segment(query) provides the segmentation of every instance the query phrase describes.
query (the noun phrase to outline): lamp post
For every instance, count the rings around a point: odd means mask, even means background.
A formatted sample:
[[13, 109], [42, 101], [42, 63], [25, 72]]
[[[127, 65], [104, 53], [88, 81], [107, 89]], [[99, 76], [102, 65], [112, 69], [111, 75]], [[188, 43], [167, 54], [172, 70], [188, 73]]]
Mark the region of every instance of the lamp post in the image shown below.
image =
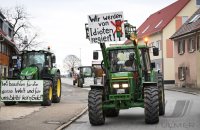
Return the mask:
[[146, 44], [147, 47], [148, 42], [148, 38], [146, 36], [144, 39], [144, 43]]

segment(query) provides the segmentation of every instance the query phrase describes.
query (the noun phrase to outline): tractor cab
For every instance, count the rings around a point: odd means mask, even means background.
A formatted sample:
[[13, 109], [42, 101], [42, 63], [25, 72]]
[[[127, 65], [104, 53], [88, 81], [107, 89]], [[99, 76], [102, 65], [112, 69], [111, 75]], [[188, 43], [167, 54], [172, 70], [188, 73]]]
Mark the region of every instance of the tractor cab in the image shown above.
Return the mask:
[[83, 84], [86, 84], [84, 85], [88, 86], [92, 84], [96, 84], [96, 79], [94, 71], [94, 67], [90, 66], [81, 66], [78, 68], [79, 72], [77, 80], [78, 87], [83, 87]]
[[22, 68], [24, 68], [32, 66], [36, 66], [38, 67], [40, 71], [45, 67], [51, 67], [49, 68], [53, 67], [53, 63], [55, 63], [55, 57], [52, 53], [45, 51], [23, 51], [21, 57], [22, 55]]

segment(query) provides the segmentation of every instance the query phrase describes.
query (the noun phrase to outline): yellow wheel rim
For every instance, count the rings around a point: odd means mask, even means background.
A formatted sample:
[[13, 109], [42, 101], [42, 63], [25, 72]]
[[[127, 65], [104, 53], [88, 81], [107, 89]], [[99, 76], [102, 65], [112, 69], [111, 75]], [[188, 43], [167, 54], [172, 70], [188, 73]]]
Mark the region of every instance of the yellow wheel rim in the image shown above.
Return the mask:
[[59, 78], [57, 81], [57, 96], [60, 97], [61, 93], [61, 82]]
[[53, 99], [52, 98], [52, 87], [50, 85], [49, 92], [49, 100]]

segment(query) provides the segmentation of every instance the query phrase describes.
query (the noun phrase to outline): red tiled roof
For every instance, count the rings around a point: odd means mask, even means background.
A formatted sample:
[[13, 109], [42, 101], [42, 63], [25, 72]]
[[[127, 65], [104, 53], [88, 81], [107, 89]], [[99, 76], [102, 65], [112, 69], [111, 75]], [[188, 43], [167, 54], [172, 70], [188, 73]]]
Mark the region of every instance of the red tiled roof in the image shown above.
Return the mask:
[[198, 14], [200, 17], [200, 9], [199, 9], [185, 22], [186, 23], [182, 25], [179, 29], [180, 30], [178, 30], [172, 35], [171, 39], [172, 39], [188, 34], [194, 32], [198, 30], [200, 30], [200, 18], [198, 17], [195, 21], [191, 22], [194, 18], [195, 20], [195, 18]]
[[[138, 31], [138, 38], [142, 38], [149, 35], [153, 34], [160, 31], [164, 29], [175, 16], [185, 7], [190, 0], [179, 0], [160, 10], [149, 16], [143, 24], [139, 27], [137, 31]], [[159, 23], [159, 27], [158, 25]]]

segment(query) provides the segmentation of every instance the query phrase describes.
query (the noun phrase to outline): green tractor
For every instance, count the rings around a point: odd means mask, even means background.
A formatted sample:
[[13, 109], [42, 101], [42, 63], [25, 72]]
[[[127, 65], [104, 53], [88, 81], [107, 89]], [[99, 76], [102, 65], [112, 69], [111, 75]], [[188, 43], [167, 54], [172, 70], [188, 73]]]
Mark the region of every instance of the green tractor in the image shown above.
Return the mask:
[[[149, 47], [145, 45], [138, 45], [133, 33], [137, 33], [135, 28], [134, 32], [128, 35], [127, 38], [132, 41], [132, 45], [123, 45], [110, 47], [106, 47], [105, 43], [100, 43], [100, 45], [103, 57], [103, 60], [101, 65], [105, 75], [103, 78], [103, 85], [90, 85], [91, 89], [88, 95], [88, 104], [89, 120], [91, 125], [103, 125], [105, 122], [105, 117], [118, 117], [120, 109], [127, 109], [136, 107], [140, 107], [144, 108], [145, 120], [146, 124], [154, 124], [159, 122], [159, 115], [165, 115], [165, 99], [163, 79], [162, 74], [153, 70], [155, 67], [155, 63], [151, 63], [149, 51]], [[153, 47], [153, 52], [154, 56], [158, 56], [159, 52], [158, 48]], [[93, 52], [93, 58], [98, 59], [98, 52]]]
[[[13, 77], [7, 80], [2, 80], [1, 87], [7, 83], [12, 84], [18, 85], [20, 82], [22, 86], [23, 84], [25, 88], [21, 88], [17, 91], [14, 92], [18, 92], [22, 93], [24, 90], [24, 95], [27, 94], [26, 89], [30, 83], [35, 83], [31, 85], [32, 85], [34, 89], [37, 89], [36, 87], [34, 88], [34, 84], [37, 85], [40, 84], [39, 89], [43, 91], [42, 93], [40, 102], [42, 106], [50, 106], [52, 102], [55, 103], [59, 103], [61, 99], [61, 83], [60, 70], [54, 67], [53, 64], [54, 64], [56, 59], [54, 54], [48, 51], [43, 50], [35, 51], [31, 51], [23, 50], [20, 55], [16, 56], [13, 56], [12, 60], [13, 62]], [[34, 97], [30, 97], [24, 100], [16, 100], [15, 101], [14, 96], [12, 100], [8, 100], [8, 98], [5, 98], [4, 104], [8, 106], [16, 104], [16, 102], [31, 102]], [[1, 93], [2, 95], [3, 91], [3, 89]], [[31, 90], [35, 91], [36, 93], [36, 90]], [[30, 93], [29, 91], [28, 94]]]
[[82, 88], [84, 83], [88, 82], [87, 81], [87, 80], [90, 81], [91, 84], [97, 84], [97, 80], [95, 76], [94, 71], [95, 68], [91, 66], [81, 66], [78, 68], [79, 72], [79, 73], [77, 77], [77, 86]]

